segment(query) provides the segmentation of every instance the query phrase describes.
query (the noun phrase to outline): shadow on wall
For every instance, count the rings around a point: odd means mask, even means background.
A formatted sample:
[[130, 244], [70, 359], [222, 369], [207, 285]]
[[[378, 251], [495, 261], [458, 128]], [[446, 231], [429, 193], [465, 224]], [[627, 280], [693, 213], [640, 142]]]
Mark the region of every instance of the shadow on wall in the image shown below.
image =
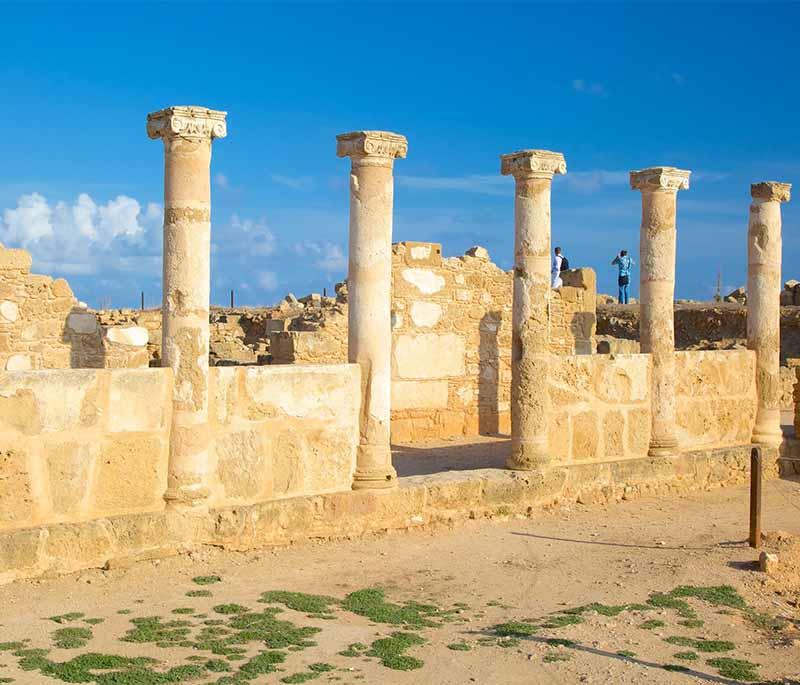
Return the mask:
[[480, 434], [498, 434], [500, 429], [498, 408], [500, 367], [500, 358], [498, 337], [502, 319], [501, 311], [489, 311], [480, 319], [478, 399], [478, 418]]
[[69, 346], [70, 368], [106, 368], [106, 351], [102, 338], [102, 330], [95, 314], [79, 307], [73, 307], [65, 319], [62, 333], [61, 342]]

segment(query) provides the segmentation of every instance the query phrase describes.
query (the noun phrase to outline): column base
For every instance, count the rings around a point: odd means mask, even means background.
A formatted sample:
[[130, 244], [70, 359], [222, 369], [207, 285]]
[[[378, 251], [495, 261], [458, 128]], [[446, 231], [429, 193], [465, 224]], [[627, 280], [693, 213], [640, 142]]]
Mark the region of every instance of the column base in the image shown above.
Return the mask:
[[511, 470], [530, 471], [542, 471], [548, 466], [551, 460], [546, 444], [539, 442], [527, 442], [515, 441], [512, 437], [512, 452], [506, 461], [507, 468]]
[[397, 475], [395, 470], [390, 466], [388, 470], [384, 469], [364, 472], [356, 470], [353, 478], [352, 489], [357, 490], [380, 489], [389, 489], [397, 486]]
[[208, 510], [208, 502], [211, 492], [205, 485], [193, 483], [195, 484], [181, 484], [169, 487], [163, 496], [168, 510], [189, 510], [199, 513]]
[[752, 440], [753, 444], [774, 447], [779, 447], [783, 441], [783, 435], [782, 431], [775, 432], [774, 430], [763, 430], [756, 427], [753, 433]]
[[679, 452], [677, 440], [660, 440], [658, 441], [651, 441], [648, 450], [648, 456], [656, 458], [671, 457], [676, 456]]

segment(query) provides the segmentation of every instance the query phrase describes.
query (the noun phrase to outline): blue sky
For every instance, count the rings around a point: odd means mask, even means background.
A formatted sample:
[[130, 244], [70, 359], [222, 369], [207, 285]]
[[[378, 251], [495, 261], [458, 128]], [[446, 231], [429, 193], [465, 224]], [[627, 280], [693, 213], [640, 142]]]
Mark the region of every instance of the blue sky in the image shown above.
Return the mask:
[[[800, 5], [782, 4], [433, 4], [182, 4], [4, 4], [0, 58], [0, 122], [4, 133], [0, 155], [0, 242], [30, 249], [37, 271], [68, 277], [77, 295], [92, 305], [135, 306], [143, 289], [148, 305], [160, 302], [162, 145], [145, 137], [146, 113], [172, 104], [196, 104], [228, 111], [228, 138], [213, 143], [212, 303], [224, 304], [232, 287], [241, 304], [272, 304], [290, 290], [299, 295], [329, 287], [346, 273], [349, 162], [335, 156], [335, 134], [362, 128], [393, 130], [408, 136], [409, 157], [396, 163], [394, 239], [441, 241], [445, 255], [458, 255], [475, 243], [485, 245], [496, 262], [509, 269], [513, 258], [513, 180], [499, 175], [499, 154], [523, 148], [544, 148], [564, 152], [569, 171], [553, 185], [553, 241], [563, 247], [572, 264], [596, 268], [601, 291], [614, 292], [615, 275], [608, 263], [620, 247], [637, 253], [641, 195], [628, 189], [627, 170], [664, 164], [693, 170], [692, 188], [679, 194], [677, 297], [707, 298], [713, 294], [718, 267], [725, 287], [734, 288], [746, 280], [746, 231], [750, 181], [796, 181], [800, 175], [800, 137], [797, 133]], [[784, 207], [784, 278], [800, 277], [800, 198]]]

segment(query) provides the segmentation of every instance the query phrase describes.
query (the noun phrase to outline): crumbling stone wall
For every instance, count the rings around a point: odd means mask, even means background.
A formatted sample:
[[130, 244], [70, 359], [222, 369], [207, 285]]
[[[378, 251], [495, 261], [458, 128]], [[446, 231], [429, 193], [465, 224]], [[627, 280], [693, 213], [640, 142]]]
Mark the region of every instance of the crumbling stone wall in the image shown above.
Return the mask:
[[111, 515], [162, 510], [166, 482], [172, 386], [172, 375], [170, 369], [101, 369], [0, 373], [0, 529], [12, 529], [44, 523], [71, 522]]
[[747, 350], [723, 350], [719, 351], [685, 351], [676, 353], [676, 365], [677, 433], [681, 449], [701, 449], [735, 445], [750, 444], [756, 416], [755, 352]]
[[246, 503], [348, 490], [351, 486], [358, 440], [358, 416], [360, 405], [360, 367], [354, 364], [304, 366], [214, 367], [210, 369], [210, 412], [212, 447], [211, 503], [215, 505]]
[[15, 371], [31, 369], [97, 368], [147, 366], [148, 358], [142, 342], [137, 334], [123, 329], [107, 330], [100, 325], [96, 316], [77, 301], [67, 281], [30, 273], [31, 255], [23, 249], [7, 249], [0, 245], [0, 369]]

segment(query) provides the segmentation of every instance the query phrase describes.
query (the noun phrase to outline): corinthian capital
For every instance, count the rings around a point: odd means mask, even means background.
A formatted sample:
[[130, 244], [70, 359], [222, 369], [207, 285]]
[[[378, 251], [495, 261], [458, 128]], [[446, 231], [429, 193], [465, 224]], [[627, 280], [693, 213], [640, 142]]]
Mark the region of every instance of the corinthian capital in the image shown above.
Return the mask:
[[543, 150], [537, 150], [529, 149], [501, 155], [501, 175], [512, 175], [516, 178], [532, 178], [551, 179], [556, 174], [565, 174], [567, 170], [565, 158], [562, 153]]
[[147, 115], [147, 134], [151, 139], [164, 138], [179, 138], [196, 140], [220, 138], [226, 137], [227, 133], [226, 118], [227, 112], [211, 110], [203, 107], [189, 106], [174, 106]]
[[751, 184], [751, 194], [752, 198], [767, 201], [788, 202], [791, 198], [791, 184], [771, 181], [772, 182], [761, 182]]
[[691, 171], [678, 169], [673, 167], [652, 167], [646, 169], [630, 172], [630, 180], [631, 188], [643, 191], [667, 191], [676, 193], [680, 190], [689, 188], [689, 179]]
[[384, 131], [356, 131], [337, 135], [337, 157], [366, 158], [382, 158], [390, 163], [397, 158], [403, 158], [407, 156], [408, 143], [406, 137], [395, 133]]

